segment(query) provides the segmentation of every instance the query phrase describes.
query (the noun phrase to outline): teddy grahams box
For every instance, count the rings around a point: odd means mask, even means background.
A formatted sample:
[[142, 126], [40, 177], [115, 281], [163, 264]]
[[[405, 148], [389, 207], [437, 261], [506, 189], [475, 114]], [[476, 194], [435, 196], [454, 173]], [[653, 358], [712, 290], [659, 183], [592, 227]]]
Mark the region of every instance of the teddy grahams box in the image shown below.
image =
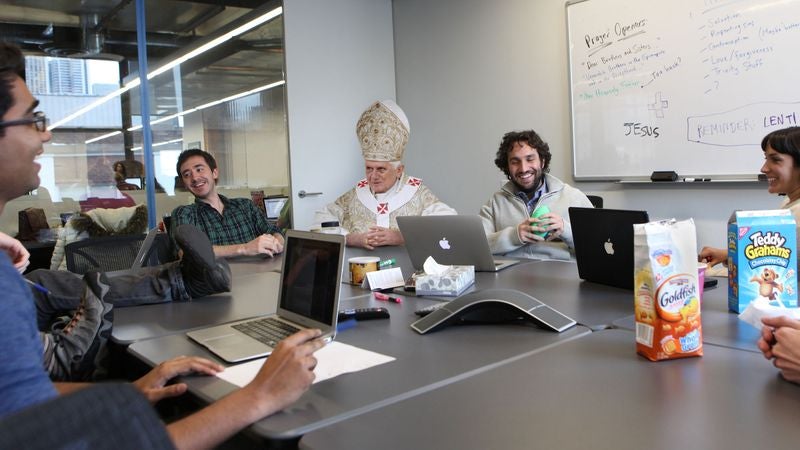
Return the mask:
[[759, 210], [757, 211], [735, 211], [730, 218], [728, 226], [728, 267], [729, 271], [728, 290], [728, 306], [731, 311], [741, 314], [750, 302], [758, 298], [764, 298], [777, 306], [798, 307], [797, 282], [796, 272], [797, 260], [796, 223], [790, 210]]
[[683, 221], [667, 220], [634, 225], [634, 281], [636, 338], [636, 352], [653, 361], [703, 355], [700, 299], [699, 298], [698, 271], [696, 255], [696, 235], [693, 219]]

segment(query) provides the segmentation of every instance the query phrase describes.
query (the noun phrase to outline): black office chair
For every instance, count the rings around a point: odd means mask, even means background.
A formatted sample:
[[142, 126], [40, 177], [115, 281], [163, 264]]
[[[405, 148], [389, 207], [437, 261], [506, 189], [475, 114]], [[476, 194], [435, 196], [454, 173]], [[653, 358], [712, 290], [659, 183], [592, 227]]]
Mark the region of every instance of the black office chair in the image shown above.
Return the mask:
[[603, 198], [599, 196], [593, 195], [587, 195], [587, 197], [590, 201], [592, 204], [594, 208], [603, 208]]
[[[114, 236], [90, 238], [65, 245], [65, 253], [67, 268], [70, 272], [82, 275], [89, 271], [111, 271], [129, 269], [133, 267], [138, 253], [146, 237], [145, 234]], [[163, 233], [158, 233], [144, 256], [142, 266], [153, 266], [173, 260], [169, 236]]]

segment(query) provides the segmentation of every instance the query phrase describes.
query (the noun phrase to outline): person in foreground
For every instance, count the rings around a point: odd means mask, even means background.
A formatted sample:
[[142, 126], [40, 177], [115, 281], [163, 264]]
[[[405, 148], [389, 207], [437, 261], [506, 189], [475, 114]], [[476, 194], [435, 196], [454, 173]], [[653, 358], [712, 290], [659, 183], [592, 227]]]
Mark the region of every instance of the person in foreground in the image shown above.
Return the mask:
[[216, 161], [210, 153], [197, 149], [187, 149], [179, 155], [176, 167], [177, 172], [183, 183], [195, 197], [195, 202], [190, 205], [179, 206], [170, 214], [173, 225], [191, 224], [206, 233], [214, 246], [214, 252], [217, 257], [264, 255], [271, 257], [283, 251], [284, 239], [277, 227], [268, 223], [265, 214], [253, 204], [252, 199], [240, 198], [230, 199], [218, 193], [216, 184], [220, 173]]
[[[786, 196], [779, 208], [791, 210], [796, 222], [800, 224], [800, 127], [790, 127], [769, 132], [762, 140], [761, 145], [765, 160], [760, 170], [767, 177], [768, 192]], [[794, 383], [800, 383], [800, 322], [785, 316], [778, 317], [766, 317], [762, 319], [764, 325], [757, 345], [767, 359], [772, 360], [775, 367], [780, 369], [782, 377]], [[700, 252], [698, 259], [707, 263], [710, 267], [727, 261], [727, 249], [708, 247], [704, 247]], [[800, 225], [796, 231], [800, 238]]]
[[[194, 414], [168, 425], [167, 431], [173, 443], [179, 448], [211, 448], [251, 423], [283, 408], [297, 399], [313, 381], [316, 362], [313, 353], [324, 345], [319, 330], [305, 330], [281, 342], [250, 384]], [[52, 382], [42, 364], [43, 346], [38, 334], [35, 307], [31, 291], [17, 268], [27, 266], [25, 254], [20, 252], [17, 241], [3, 235], [0, 240], [0, 314], [4, 319], [3, 329], [0, 333], [0, 350], [5, 362], [0, 367], [0, 419], [60, 396], [85, 388], [89, 383]], [[18, 47], [0, 43], [0, 137], [0, 213], [9, 201], [39, 186], [39, 166], [34, 160], [43, 153], [43, 144], [51, 138], [50, 132], [39, 125], [47, 122], [43, 114], [35, 111], [38, 102], [33, 98], [24, 81], [24, 61]], [[224, 368], [208, 359], [193, 357], [179, 357], [160, 364], [133, 384], [151, 403], [184, 393], [188, 387], [182, 383], [166, 385], [173, 377], [195, 373], [213, 376]], [[109, 291], [105, 275], [90, 272], [86, 276], [82, 302], [103, 305], [103, 296]], [[105, 310], [102, 306], [93, 310], [94, 315], [104, 315]]]
[[764, 325], [757, 345], [767, 359], [772, 360], [775, 367], [779, 369], [783, 378], [793, 383], [800, 384], [800, 321], [784, 316], [778, 317], [764, 317], [762, 321]]
[[[765, 160], [760, 170], [767, 178], [769, 193], [782, 195], [786, 197], [780, 205], [780, 209], [790, 209], [798, 225], [798, 235], [800, 239], [800, 127], [789, 127], [771, 132], [762, 139], [761, 145]], [[727, 261], [727, 249], [708, 247], [702, 247], [699, 256], [699, 261], [707, 263], [709, 267]]]
[[[551, 157], [548, 144], [533, 130], [510, 132], [504, 135], [496, 155], [495, 164], [510, 180], [481, 207], [480, 214], [492, 252], [509, 256], [539, 259], [555, 259], [568, 260], [573, 258], [572, 232], [568, 217], [568, 207], [592, 207], [590, 200], [579, 190], [563, 182], [549, 173]], [[533, 219], [530, 215], [538, 208], [547, 205], [549, 212]]]
[[406, 115], [394, 101], [384, 100], [373, 104], [364, 111], [357, 123], [356, 130], [365, 163], [366, 177], [322, 210], [316, 212], [314, 222], [319, 227], [322, 223], [337, 221], [345, 232], [348, 246], [365, 248], [371, 250], [377, 247], [402, 245], [405, 241], [397, 226], [396, 217], [412, 215], [455, 215], [456, 211], [442, 202], [423, 184], [421, 179], [404, 174], [403, 155], [409, 138], [410, 128]]

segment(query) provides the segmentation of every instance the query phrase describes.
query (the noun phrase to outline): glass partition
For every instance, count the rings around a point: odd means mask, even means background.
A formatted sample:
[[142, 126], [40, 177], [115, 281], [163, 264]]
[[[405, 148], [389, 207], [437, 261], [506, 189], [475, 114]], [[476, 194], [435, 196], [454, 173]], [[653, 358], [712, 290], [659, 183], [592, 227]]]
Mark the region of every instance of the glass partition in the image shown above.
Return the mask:
[[[281, 2], [240, 0], [207, 2], [147, 0], [146, 15], [150, 118], [156, 198], [156, 211], [159, 218], [170, 213], [174, 207], [194, 200], [176, 178], [175, 164], [181, 150], [198, 147], [215, 155], [220, 169], [219, 190], [230, 197], [256, 197], [288, 193], [288, 147], [285, 102], [283, 26]], [[41, 240], [53, 239], [66, 215], [99, 207], [115, 208], [146, 203], [142, 120], [136, 39], [135, 2], [31, 1], [14, 2], [0, 9], [0, 39], [18, 44], [26, 54], [27, 82], [50, 121], [53, 137], [41, 158], [41, 188], [7, 205], [0, 219], [0, 230], [15, 236], [19, 230], [19, 212], [27, 208], [41, 208], [51, 231], [41, 231]]]

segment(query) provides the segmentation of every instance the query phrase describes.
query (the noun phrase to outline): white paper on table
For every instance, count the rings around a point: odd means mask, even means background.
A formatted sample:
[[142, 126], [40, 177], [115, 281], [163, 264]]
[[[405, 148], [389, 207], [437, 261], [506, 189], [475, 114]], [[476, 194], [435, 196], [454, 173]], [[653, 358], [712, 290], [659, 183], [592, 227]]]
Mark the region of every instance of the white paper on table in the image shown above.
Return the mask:
[[751, 325], [760, 330], [764, 326], [761, 320], [764, 317], [770, 317], [787, 316], [793, 319], [800, 320], [800, 309], [796, 308], [788, 308], [779, 306], [771, 305], [769, 300], [763, 297], [759, 297], [751, 302], [739, 316], [739, 319]]
[[[396, 360], [396, 358], [355, 347], [350, 345], [334, 341], [328, 344], [314, 354], [318, 362], [314, 372], [316, 376], [314, 383], [329, 379], [344, 373], [355, 372]], [[255, 360], [229, 367], [216, 375], [218, 377], [237, 386], [242, 387], [252, 381], [267, 358], [260, 358]]]
[[376, 271], [367, 272], [361, 287], [372, 290], [379, 290], [397, 287], [404, 286], [405, 282], [402, 272], [400, 268], [393, 268]]

